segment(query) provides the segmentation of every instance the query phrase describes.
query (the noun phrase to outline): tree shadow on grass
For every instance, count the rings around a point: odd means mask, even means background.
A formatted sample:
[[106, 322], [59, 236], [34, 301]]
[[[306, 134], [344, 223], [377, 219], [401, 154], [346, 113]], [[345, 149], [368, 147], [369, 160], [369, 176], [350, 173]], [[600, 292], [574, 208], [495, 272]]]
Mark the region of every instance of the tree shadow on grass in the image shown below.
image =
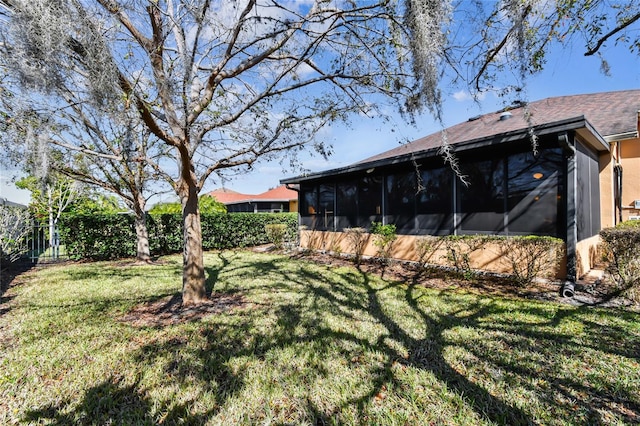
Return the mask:
[[[410, 366], [429, 371], [451, 391], [459, 395], [480, 418], [500, 424], [520, 425], [532, 423], [526, 412], [503, 401], [455, 370], [446, 360], [444, 354], [445, 345], [443, 335], [448, 329], [473, 321], [491, 313], [488, 306], [470, 306], [464, 311], [470, 314], [434, 316], [425, 313], [411, 294], [413, 289], [407, 288], [407, 305], [420, 315], [428, 332], [423, 338], [414, 338], [412, 330], [406, 330], [390, 316], [386, 314], [378, 295], [385, 288], [376, 290], [370, 281], [368, 274], [358, 271], [342, 274], [348, 285], [328, 282], [326, 274], [303, 267], [297, 274], [284, 274], [278, 280], [299, 284], [303, 299], [300, 303], [280, 306], [277, 310], [279, 321], [272, 334], [266, 341], [266, 346], [252, 348], [252, 352], [265, 352], [274, 348], [298, 344], [302, 341], [325, 342], [335, 340], [353, 343], [358, 347], [385, 354], [386, 363], [374, 370], [369, 383], [370, 391], [363, 396], [347, 401], [344, 405], [355, 405], [360, 410], [362, 418], [366, 418], [365, 407], [377, 398], [386, 387], [397, 380], [392, 366], [399, 360]], [[353, 333], [335, 330], [321, 325], [327, 309], [335, 315], [341, 316], [346, 323], [356, 320], [358, 316], [369, 315], [387, 330], [373, 345], [367, 338]], [[387, 342], [387, 337], [401, 342], [409, 351], [408, 357]], [[301, 326], [306, 329], [305, 334], [296, 336], [291, 330]], [[328, 413], [321, 416], [316, 412], [313, 417], [322, 424]], [[357, 358], [354, 353], [344, 353], [346, 359]]]
[[[229, 400], [242, 394], [256, 377], [250, 376], [244, 363], [251, 363], [254, 369], [289, 368], [284, 360], [271, 359], [278, 350], [307, 351], [315, 351], [321, 359], [326, 348], [340, 348], [334, 356], [342, 357], [342, 363], [370, 373], [356, 395], [320, 405], [311, 393], [301, 395], [299, 423], [323, 424], [340, 423], [344, 410], [357, 409], [360, 419], [368, 419], [385, 390], [405, 386], [397, 365], [431, 374], [445, 393], [455, 396], [479, 421], [510, 425], [531, 424], [540, 421], [523, 400], [523, 408], [489, 387], [503, 380], [514, 380], [513, 386], [536, 395], [537, 403], [557, 412], [559, 420], [571, 423], [574, 410], [581, 411], [581, 420], [597, 424], [608, 422], [602, 412], [614, 413], [631, 424], [640, 414], [637, 398], [622, 389], [610, 392], [561, 374], [557, 359], [549, 356], [554, 350], [579, 358], [585, 347], [599, 353], [631, 357], [637, 355], [640, 337], [627, 335], [624, 327], [613, 328], [594, 321], [582, 321], [582, 310], [539, 303], [517, 305], [486, 297], [464, 296], [444, 292], [427, 295], [416, 282], [408, 285], [384, 282], [356, 269], [321, 267], [300, 263], [291, 268], [282, 268], [279, 258], [266, 257], [258, 262], [242, 262], [221, 252], [219, 265], [208, 267], [209, 279], [217, 292], [241, 294], [253, 303], [263, 294], [272, 295], [271, 302], [256, 303], [255, 307], [204, 321], [184, 335], [180, 334], [151, 340], [136, 348], [133, 357], [139, 365], [154, 365], [161, 370], [168, 386], [194, 386], [200, 391], [187, 399], [171, 397], [153, 401], [140, 384], [124, 385], [113, 378], [87, 390], [80, 404], [73, 401], [29, 411], [26, 421], [52, 420], [55, 424], [88, 423], [153, 424], [161, 421], [168, 423], [202, 424], [219, 414]], [[449, 350], [453, 345], [473, 356], [474, 362], [497, 373], [483, 382], [453, 363]], [[560, 326], [575, 316], [583, 322], [590, 340], [576, 339]], [[478, 342], [462, 337], [452, 343], [451, 335], [459, 329], [473, 330], [488, 341]], [[304, 381], [327, 380], [335, 373], [319, 364]], [[357, 324], [362, 321], [375, 324], [378, 338], [363, 335]], [[371, 364], [359, 364], [363, 354], [382, 354], [382, 361]], [[112, 401], [122, 401], [122, 406], [131, 410], [128, 414], [111, 411]], [[402, 319], [403, 314], [417, 318], [417, 326], [411, 328]], [[204, 407], [198, 399], [202, 393], [209, 395], [210, 404]], [[325, 320], [330, 315], [345, 327], [336, 327]], [[531, 357], [535, 362], [512, 358], [512, 354]], [[103, 404], [96, 404], [99, 395], [109, 395]], [[278, 372], [283, 383], [289, 380], [284, 372]], [[264, 323], [264, 317], [276, 318], [274, 322]], [[243, 418], [249, 422], [253, 413], [247, 412]], [[279, 290], [289, 298], [273, 296]], [[622, 317], [623, 321], [633, 321], [635, 317]], [[614, 345], [626, 333], [622, 344]], [[503, 345], [498, 351], [491, 344]], [[390, 297], [399, 304], [390, 305]], [[541, 388], [536, 382], [547, 383]]]
[[[474, 356], [478, 363], [484, 363], [492, 374], [514, 376], [521, 387], [537, 395], [541, 402], [567, 416], [567, 421], [576, 414], [589, 423], [607, 423], [607, 416], [613, 415], [632, 423], [640, 421], [640, 405], [632, 387], [620, 389], [616, 383], [595, 384], [557, 373], [563, 370], [556, 352], [570, 354], [579, 360], [587, 347], [596, 353], [637, 359], [640, 345], [640, 333], [630, 335], [628, 328], [606, 325], [583, 319], [584, 309], [572, 309], [543, 304], [529, 303], [512, 313], [535, 318], [531, 323], [508, 318], [514, 305], [504, 305], [490, 298], [470, 297], [468, 303], [455, 302], [459, 296], [441, 293], [440, 299], [452, 299], [459, 308], [440, 313], [418, 300], [426, 294], [414, 283], [409, 285], [389, 283], [385, 288], [372, 283], [368, 274], [360, 272], [361, 277], [349, 277], [350, 284], [361, 285], [366, 292], [366, 299], [353, 291], [354, 285], [308, 285], [322, 279], [318, 273], [308, 273], [307, 288], [314, 298], [328, 301], [335, 312], [361, 311], [370, 315], [385, 329], [385, 334], [375, 343], [374, 350], [385, 353], [387, 362], [372, 375], [370, 393], [347, 402], [356, 405], [362, 410], [387, 387], [400, 386], [394, 368], [396, 362], [430, 372], [450, 391], [455, 393], [483, 420], [499, 424], [534, 424], [532, 414], [492, 393], [479, 382], [458, 371], [446, 357], [446, 348], [453, 346], [447, 335], [458, 328], [477, 330], [505, 348], [500, 352], [489, 346], [466, 340], [454, 344]], [[405, 303], [404, 308], [421, 319], [424, 336], [416, 336], [416, 330], [408, 329], [397, 320], [404, 312], [392, 312], [381, 297], [384, 292], [395, 289], [404, 292]], [[573, 316], [586, 328], [587, 342], [581, 337], [576, 338], [566, 331], [549, 329], [562, 320], [558, 315], [568, 319]], [[539, 359], [537, 364], [510, 358], [512, 351]], [[386, 342], [386, 338], [401, 342], [408, 352], [408, 356]], [[621, 318], [631, 323], [638, 320], [638, 314], [624, 313]], [[359, 340], [356, 336], [336, 336], [336, 338]], [[547, 384], [540, 387], [529, 385], [531, 381]], [[618, 313], [607, 313], [608, 318], [617, 319]]]
[[10, 310], [10, 301], [15, 297], [11, 295], [5, 295], [8, 289], [18, 281], [17, 278], [22, 274], [32, 269], [35, 265], [29, 261], [19, 261], [11, 263], [4, 261], [0, 261], [0, 316], [1, 316]]
[[58, 404], [46, 406], [27, 411], [23, 420], [27, 422], [40, 422], [45, 421], [53, 425], [69, 425], [76, 424], [83, 425], [106, 424], [156, 424], [150, 413], [151, 405], [149, 399], [139, 387], [137, 383], [129, 385], [121, 384], [117, 378], [113, 377], [108, 380], [88, 389], [77, 406], [69, 411], [69, 407], [73, 405], [73, 401], [64, 401]]
[[484, 305], [475, 305], [467, 306], [464, 311], [441, 315], [430, 314], [420, 306], [411, 286], [407, 287], [405, 298], [408, 305], [421, 319], [426, 333], [422, 338], [416, 337], [411, 330], [407, 330], [389, 315], [385, 313], [385, 309], [378, 295], [384, 289], [376, 289], [372, 286], [368, 275], [363, 273], [360, 281], [367, 292], [366, 306], [362, 307], [386, 329], [386, 336], [402, 342], [409, 352], [407, 356], [385, 342], [385, 339], [379, 339], [375, 348], [386, 353], [388, 362], [381, 368], [373, 379], [373, 385], [369, 394], [352, 402], [362, 408], [390, 384], [399, 385], [393, 369], [393, 363], [398, 361], [404, 365], [428, 371], [450, 391], [456, 394], [482, 419], [499, 424], [508, 425], [524, 425], [533, 423], [527, 413], [521, 409], [505, 402], [454, 369], [445, 356], [446, 340], [443, 335], [447, 330], [463, 325], [468, 325], [491, 312], [491, 307]]

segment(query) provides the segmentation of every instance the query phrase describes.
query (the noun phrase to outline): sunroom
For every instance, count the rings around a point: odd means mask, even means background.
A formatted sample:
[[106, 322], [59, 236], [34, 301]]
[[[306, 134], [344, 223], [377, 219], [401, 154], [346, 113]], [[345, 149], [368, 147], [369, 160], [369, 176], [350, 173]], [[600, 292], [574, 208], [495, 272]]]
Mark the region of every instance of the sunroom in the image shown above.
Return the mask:
[[[572, 281], [591, 266], [580, 260], [580, 250], [593, 251], [592, 245], [579, 243], [590, 241], [600, 230], [599, 156], [608, 151], [608, 144], [583, 115], [531, 127], [524, 119], [522, 108], [514, 108], [493, 115], [475, 118], [446, 130], [458, 169], [445, 161], [441, 152], [442, 134], [433, 135], [348, 167], [286, 179], [282, 183], [299, 185], [301, 245], [308, 248], [349, 252], [343, 232], [352, 227], [369, 228], [373, 222], [395, 225], [399, 238], [392, 256], [399, 259], [415, 260], [416, 254], [412, 248], [417, 237], [424, 235], [532, 235], [557, 237], [565, 241], [566, 259], [556, 272], [557, 276]], [[487, 250], [484, 257], [479, 263], [483, 269], [497, 270], [495, 254]], [[496, 132], [474, 138], [481, 133], [475, 121], [480, 121], [483, 129], [494, 124]]]

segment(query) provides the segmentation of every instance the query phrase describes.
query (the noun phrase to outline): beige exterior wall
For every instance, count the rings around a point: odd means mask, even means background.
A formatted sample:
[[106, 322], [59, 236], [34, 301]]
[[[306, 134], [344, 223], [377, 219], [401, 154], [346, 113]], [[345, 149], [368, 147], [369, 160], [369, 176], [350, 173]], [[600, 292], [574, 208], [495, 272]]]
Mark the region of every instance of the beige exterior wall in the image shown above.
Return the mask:
[[[349, 240], [346, 233], [340, 232], [302, 230], [300, 244], [302, 248], [338, 253], [353, 254], [352, 244]], [[500, 249], [496, 243], [489, 243], [470, 254], [471, 268], [500, 273], [511, 273], [510, 267], [502, 258]], [[391, 257], [398, 260], [413, 261], [420, 261], [420, 256], [416, 249], [418, 241], [425, 237], [405, 235], [399, 235], [394, 244]], [[451, 263], [447, 260], [448, 252], [441, 239], [439, 245], [422, 261], [426, 263], [451, 267]], [[367, 233], [363, 237], [367, 240], [363, 256], [373, 256], [377, 255], [377, 249], [374, 245], [372, 235]], [[560, 278], [566, 277], [566, 258], [551, 275]]]
[[580, 278], [596, 266], [599, 262], [598, 258], [599, 254], [598, 247], [601, 241], [599, 234], [592, 237], [578, 242], [576, 246], [576, 274], [578, 278]]
[[[599, 158], [600, 172], [600, 188], [601, 228], [613, 227], [618, 219], [615, 207], [614, 190], [615, 180], [614, 167], [617, 161], [621, 164], [623, 171], [622, 205], [623, 209], [622, 216], [623, 220], [628, 220], [630, 216], [640, 216], [640, 210], [633, 208], [635, 200], [640, 200], [640, 138], [636, 138], [610, 143], [610, 152], [601, 153]], [[578, 278], [599, 263], [598, 245], [601, 239], [597, 236], [578, 242], [576, 250]]]
[[634, 200], [640, 200], [640, 138], [625, 140], [620, 142], [620, 161], [623, 171], [623, 185], [622, 196], [623, 220], [628, 220], [630, 215], [636, 216], [640, 215], [640, 210], [633, 208]]
[[601, 228], [604, 228], [614, 226], [615, 220], [614, 179], [614, 167], [615, 161], [613, 155], [614, 147], [612, 144], [612, 152], [607, 151], [600, 154], [599, 159], [600, 204], [601, 216]]

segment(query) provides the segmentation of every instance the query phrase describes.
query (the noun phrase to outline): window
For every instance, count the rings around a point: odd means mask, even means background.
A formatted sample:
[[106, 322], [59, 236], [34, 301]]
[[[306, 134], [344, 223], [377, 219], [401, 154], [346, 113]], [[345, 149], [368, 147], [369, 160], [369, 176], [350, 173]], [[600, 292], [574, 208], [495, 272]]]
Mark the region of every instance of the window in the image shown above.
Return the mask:
[[419, 232], [424, 233], [438, 235], [444, 235], [452, 233], [453, 223], [453, 188], [452, 184], [453, 172], [449, 167], [439, 167], [441, 168], [430, 169], [422, 171], [418, 182], [417, 209], [417, 219]]
[[558, 236], [558, 214], [562, 204], [561, 189], [563, 180], [562, 175], [562, 152], [559, 148], [541, 150], [536, 159], [531, 151], [512, 155], [507, 158], [508, 180], [508, 232], [515, 234], [548, 235]]
[[318, 210], [318, 189], [317, 185], [301, 185], [300, 190], [300, 207], [299, 211], [301, 219], [300, 220], [300, 224], [310, 229], [316, 229], [316, 214]]
[[339, 183], [336, 187], [336, 221], [338, 230], [350, 227], [354, 227], [358, 226], [357, 221], [358, 214], [357, 197], [357, 186], [355, 181]]
[[386, 223], [395, 224], [396, 228], [399, 233], [411, 233], [415, 231], [416, 188], [416, 183], [415, 172], [391, 174], [386, 177], [385, 194], [385, 201]]
[[321, 184], [319, 187], [319, 209], [318, 213], [320, 216], [318, 219], [320, 223], [319, 229], [335, 231], [334, 217], [335, 211], [335, 190], [333, 184]]
[[372, 222], [375, 221], [380, 222], [382, 217], [382, 190], [383, 188], [381, 176], [366, 176], [361, 178], [358, 184], [358, 200], [357, 204], [358, 208], [358, 226], [361, 227], [369, 228]]
[[301, 185], [300, 190], [300, 195], [301, 203], [300, 214], [303, 216], [310, 216], [316, 214], [318, 209], [317, 190], [317, 186], [313, 185]]
[[467, 176], [469, 186], [459, 183], [460, 219], [459, 229], [464, 233], [499, 233], [503, 232], [505, 225], [504, 205], [505, 201], [504, 186], [504, 158], [499, 158], [475, 162], [468, 162], [462, 165], [462, 173]]

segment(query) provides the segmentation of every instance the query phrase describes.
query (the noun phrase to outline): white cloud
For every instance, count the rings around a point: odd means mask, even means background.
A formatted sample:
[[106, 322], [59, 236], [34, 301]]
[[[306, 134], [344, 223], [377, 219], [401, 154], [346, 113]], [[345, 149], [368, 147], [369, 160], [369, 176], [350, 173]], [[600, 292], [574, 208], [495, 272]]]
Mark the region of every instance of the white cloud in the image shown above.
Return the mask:
[[473, 98], [471, 96], [468, 92], [461, 90], [453, 94], [453, 98], [457, 101], [462, 102]]
[[481, 92], [474, 95], [464, 90], [459, 90], [461, 91], [456, 92], [452, 95], [455, 100], [459, 102], [472, 101], [482, 101], [485, 99], [487, 92]]

